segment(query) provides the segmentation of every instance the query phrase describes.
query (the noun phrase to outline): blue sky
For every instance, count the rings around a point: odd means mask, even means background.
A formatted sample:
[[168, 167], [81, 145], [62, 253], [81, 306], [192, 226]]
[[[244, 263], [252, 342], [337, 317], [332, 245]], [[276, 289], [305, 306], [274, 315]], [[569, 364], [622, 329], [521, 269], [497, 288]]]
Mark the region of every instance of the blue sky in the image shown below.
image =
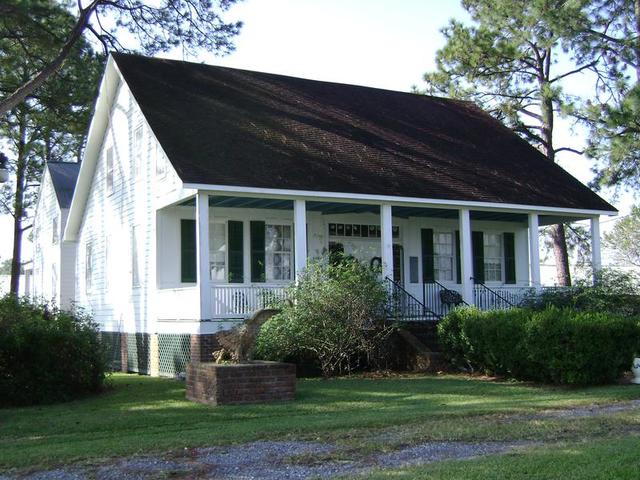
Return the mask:
[[[188, 59], [214, 64], [309, 78], [405, 91], [409, 91], [413, 85], [420, 85], [424, 71], [433, 69], [436, 52], [444, 43], [440, 30], [453, 17], [464, 20], [469, 18], [457, 0], [246, 0], [232, 7], [227, 16], [228, 20], [241, 19], [245, 24], [236, 42], [236, 51], [227, 57], [218, 57], [208, 54]], [[585, 183], [591, 179], [590, 161], [569, 153], [560, 154], [560, 164]], [[580, 131], [572, 132], [568, 123], [561, 120], [557, 123], [557, 143], [579, 148], [584, 145], [584, 135]], [[8, 258], [11, 253], [10, 239], [3, 238], [0, 244], [0, 258]], [[628, 211], [631, 200], [629, 194], [615, 202], [623, 214]], [[11, 218], [6, 216], [0, 219], [0, 226], [3, 230], [11, 228]], [[173, 52], [169, 57], [182, 58], [180, 52]], [[611, 199], [611, 192], [603, 192], [605, 198]]]

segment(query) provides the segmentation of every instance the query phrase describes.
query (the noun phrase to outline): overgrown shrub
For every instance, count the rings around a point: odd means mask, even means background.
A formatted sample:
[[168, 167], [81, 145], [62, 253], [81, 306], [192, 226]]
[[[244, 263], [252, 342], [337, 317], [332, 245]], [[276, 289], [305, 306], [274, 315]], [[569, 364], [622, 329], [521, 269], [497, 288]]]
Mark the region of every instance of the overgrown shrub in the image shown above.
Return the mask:
[[384, 325], [384, 309], [387, 299], [387, 291], [375, 272], [369, 266], [351, 258], [345, 257], [336, 262], [336, 259], [311, 262], [291, 292], [292, 302], [283, 306], [283, 311], [264, 324], [257, 338], [256, 356], [263, 359], [278, 360], [300, 358], [317, 362], [324, 376], [346, 373], [356, 368], [361, 358], [374, 356], [391, 332], [391, 328]]
[[83, 395], [100, 391], [104, 383], [106, 366], [105, 357], [96, 326], [87, 316], [77, 313], [65, 312], [44, 304], [33, 303], [25, 298], [18, 299], [10, 294], [0, 299], [0, 405], [25, 405], [49, 403], [70, 400]]
[[545, 289], [541, 293], [531, 296], [524, 301], [523, 306], [537, 310], [541, 310], [551, 306], [562, 308], [569, 308], [580, 311], [605, 312], [630, 316], [640, 316], [640, 282], [634, 273], [622, 272], [612, 269], [603, 269], [597, 273], [595, 286], [591, 275], [584, 279], [578, 279], [573, 287], [561, 287], [554, 289]]
[[454, 363], [492, 374], [505, 375], [520, 379], [560, 384], [580, 385], [608, 383], [616, 380], [628, 369], [640, 343], [640, 325], [637, 319], [606, 313], [586, 312], [550, 307], [543, 310], [514, 309], [503, 311], [481, 311], [474, 309], [461, 309], [453, 311], [438, 326], [439, 339], [446, 356]]

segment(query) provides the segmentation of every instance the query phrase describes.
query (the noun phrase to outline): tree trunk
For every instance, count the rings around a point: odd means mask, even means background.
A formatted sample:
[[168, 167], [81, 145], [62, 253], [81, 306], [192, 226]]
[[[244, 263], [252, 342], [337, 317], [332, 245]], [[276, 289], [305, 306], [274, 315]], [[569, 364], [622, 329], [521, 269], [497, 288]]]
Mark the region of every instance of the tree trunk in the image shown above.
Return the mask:
[[17, 296], [19, 294], [20, 276], [22, 268], [22, 237], [24, 230], [22, 226], [22, 222], [24, 214], [24, 198], [26, 179], [26, 160], [25, 156], [26, 146], [26, 125], [24, 113], [20, 112], [18, 116], [19, 120], [19, 139], [17, 151], [16, 174], [16, 190], [14, 198], [14, 215], [13, 252], [11, 268], [10, 293]]
[[556, 267], [557, 284], [561, 286], [571, 286], [571, 277], [569, 267], [569, 263], [566, 239], [565, 228], [563, 224], [556, 224], [551, 227], [550, 232], [554, 249], [554, 255]]
[[635, 0], [634, 4], [635, 26], [636, 33], [635, 52], [635, 66], [636, 72], [637, 82], [640, 83], [640, 0]]

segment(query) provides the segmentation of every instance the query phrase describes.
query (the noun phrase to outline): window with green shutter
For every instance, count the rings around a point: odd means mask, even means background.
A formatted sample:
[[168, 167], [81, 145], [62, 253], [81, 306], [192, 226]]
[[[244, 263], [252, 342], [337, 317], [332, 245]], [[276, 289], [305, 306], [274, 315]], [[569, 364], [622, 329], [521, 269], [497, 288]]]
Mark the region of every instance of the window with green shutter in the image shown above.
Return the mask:
[[244, 279], [243, 270], [244, 272], [243, 249], [243, 221], [228, 221], [228, 256], [229, 268], [228, 279], [229, 283], [243, 283]]
[[180, 245], [181, 259], [181, 282], [186, 283], [195, 283], [197, 280], [197, 263], [196, 240], [196, 224], [195, 220], [187, 219], [181, 219], [181, 241]]
[[261, 221], [251, 221], [250, 224], [251, 258], [251, 282], [265, 282], [265, 222]]
[[435, 279], [434, 260], [433, 229], [421, 229], [422, 262], [423, 283], [433, 283]]
[[479, 231], [477, 232], [472, 232], [473, 275], [476, 283], [484, 283], [485, 279], [484, 252], [484, 233]]
[[503, 235], [504, 257], [505, 284], [516, 284], [516, 273], [515, 250], [515, 234], [510, 232], [505, 232]]

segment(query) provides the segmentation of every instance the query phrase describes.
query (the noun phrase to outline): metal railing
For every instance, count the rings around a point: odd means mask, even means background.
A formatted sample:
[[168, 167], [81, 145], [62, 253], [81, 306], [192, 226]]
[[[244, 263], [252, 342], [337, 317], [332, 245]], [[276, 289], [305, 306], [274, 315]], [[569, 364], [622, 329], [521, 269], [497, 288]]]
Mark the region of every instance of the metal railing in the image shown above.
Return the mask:
[[453, 309], [458, 306], [469, 306], [462, 298], [462, 295], [458, 291], [447, 287], [439, 282], [435, 280], [433, 282], [423, 283], [423, 304], [441, 316], [445, 316]]
[[507, 309], [515, 307], [513, 303], [499, 293], [488, 287], [483, 283], [475, 280], [474, 289], [474, 305], [481, 310], [486, 310]]
[[435, 321], [440, 320], [442, 316], [426, 306], [423, 302], [421, 302], [407, 291], [398, 283], [388, 277], [384, 279], [389, 293], [389, 301], [387, 307], [387, 318], [402, 321]]

